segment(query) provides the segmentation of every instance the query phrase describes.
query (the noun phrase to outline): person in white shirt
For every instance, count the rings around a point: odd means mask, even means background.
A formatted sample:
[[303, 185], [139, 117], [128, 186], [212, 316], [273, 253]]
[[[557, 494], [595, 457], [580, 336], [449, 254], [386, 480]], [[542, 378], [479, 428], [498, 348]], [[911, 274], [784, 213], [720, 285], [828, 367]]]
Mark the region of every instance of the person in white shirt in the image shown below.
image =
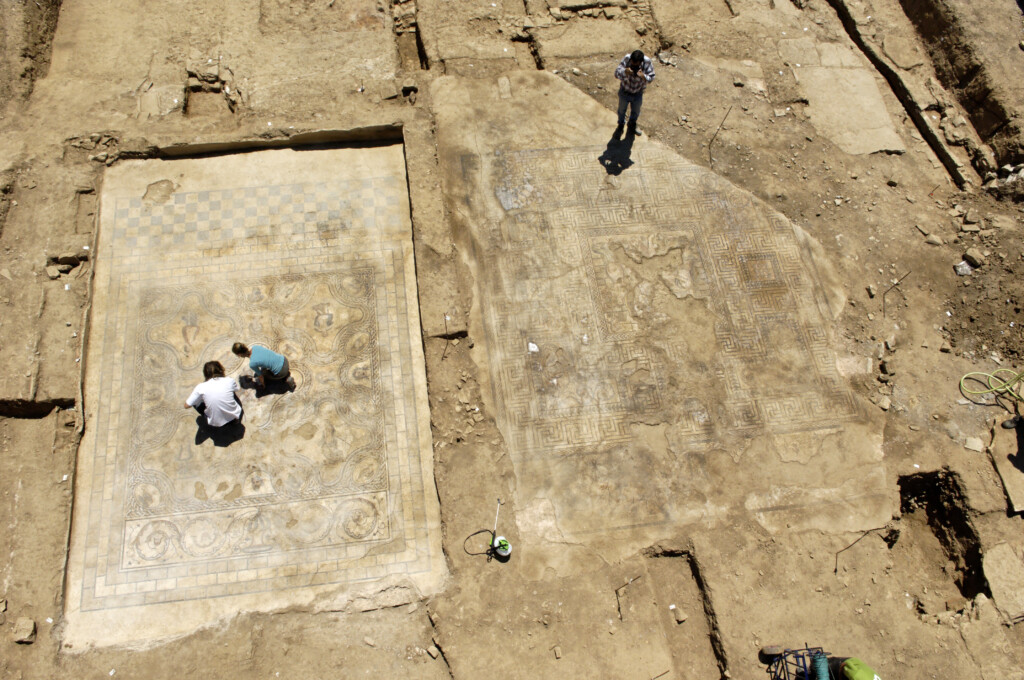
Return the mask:
[[185, 402], [184, 409], [195, 407], [202, 411], [209, 426], [216, 428], [221, 427], [240, 418], [242, 411], [241, 405], [234, 393], [240, 388], [234, 378], [225, 376], [224, 367], [217, 361], [211, 361], [204, 364], [203, 371], [205, 382], [198, 384]]

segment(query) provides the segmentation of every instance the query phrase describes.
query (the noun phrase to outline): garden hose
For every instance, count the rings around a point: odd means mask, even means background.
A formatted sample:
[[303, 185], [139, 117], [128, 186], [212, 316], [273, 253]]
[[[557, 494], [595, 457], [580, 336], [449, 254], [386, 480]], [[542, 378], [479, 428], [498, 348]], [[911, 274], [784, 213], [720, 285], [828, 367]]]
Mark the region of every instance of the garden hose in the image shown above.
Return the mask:
[[[986, 395], [1007, 396], [1017, 401], [1024, 401], [1024, 396], [1020, 395], [1021, 384], [1024, 379], [1024, 372], [1017, 373], [1007, 368], [1000, 368], [992, 373], [978, 372], [971, 372], [964, 375], [960, 381], [960, 388], [963, 394], [973, 396], [982, 396]], [[983, 384], [987, 389], [976, 390], [968, 389], [965, 384], [969, 379]]]

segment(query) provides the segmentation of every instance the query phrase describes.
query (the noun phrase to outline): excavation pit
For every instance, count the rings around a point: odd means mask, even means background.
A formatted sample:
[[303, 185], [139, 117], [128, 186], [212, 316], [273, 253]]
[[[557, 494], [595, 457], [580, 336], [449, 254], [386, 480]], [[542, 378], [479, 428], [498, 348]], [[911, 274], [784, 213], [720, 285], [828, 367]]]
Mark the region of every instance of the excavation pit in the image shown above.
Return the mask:
[[912, 543], [910, 549], [918, 552], [920, 559], [913, 560], [923, 570], [941, 568], [947, 579], [936, 577], [935, 582], [950, 580], [963, 598], [971, 599], [982, 593], [991, 596], [982, 568], [982, 556], [980, 540], [968, 514], [965, 495], [956, 475], [946, 470], [902, 476], [899, 481], [902, 514], [901, 537], [896, 541], [896, 545]]

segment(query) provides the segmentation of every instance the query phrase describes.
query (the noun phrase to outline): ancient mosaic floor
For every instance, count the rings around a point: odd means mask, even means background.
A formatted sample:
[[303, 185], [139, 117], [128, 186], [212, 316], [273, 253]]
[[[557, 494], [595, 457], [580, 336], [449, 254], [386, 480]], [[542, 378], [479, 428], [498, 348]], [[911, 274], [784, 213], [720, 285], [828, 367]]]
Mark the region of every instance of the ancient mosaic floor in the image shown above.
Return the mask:
[[[80, 455], [69, 576], [69, 639], [109, 641], [193, 626], [222, 613], [306, 602], [385, 579], [406, 581], [427, 592], [443, 577], [411, 241], [411, 231], [402, 148], [397, 146], [358, 150], [271, 151], [206, 159], [130, 162], [113, 169], [105, 177], [87, 375], [87, 436]], [[207, 360], [219, 360], [236, 378], [248, 375], [248, 366], [229, 352], [234, 340], [265, 345], [288, 356], [297, 385], [296, 391], [241, 389], [244, 434], [210, 438], [197, 428], [197, 412], [181, 408]]]
[[[549, 546], [548, 555], [528, 555], [526, 562], [564, 561], [565, 545], [611, 545], [613, 558], [692, 522], [717, 521], [742, 511], [768, 527], [788, 525], [852, 530], [888, 516], [879, 434], [837, 370], [831, 330], [831, 308], [814, 248], [793, 224], [748, 193], [645, 137], [609, 141], [615, 117], [554, 77], [516, 74], [504, 83], [437, 81], [435, 97], [451, 104], [439, 113], [439, 144], [456, 213], [473, 235], [469, 260], [476, 274], [480, 311], [477, 321], [484, 340], [477, 361], [488, 368], [489, 392], [517, 472], [518, 524], [526, 546]], [[468, 126], [457, 118], [460, 106], [488, 112]]]

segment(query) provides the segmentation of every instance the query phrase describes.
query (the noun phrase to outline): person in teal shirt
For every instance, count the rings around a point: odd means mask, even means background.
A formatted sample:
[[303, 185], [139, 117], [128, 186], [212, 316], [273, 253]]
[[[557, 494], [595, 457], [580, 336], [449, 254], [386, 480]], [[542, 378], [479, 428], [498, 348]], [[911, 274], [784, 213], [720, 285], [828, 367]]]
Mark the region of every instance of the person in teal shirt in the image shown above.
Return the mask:
[[262, 346], [254, 344], [251, 348], [240, 342], [235, 342], [232, 347], [232, 352], [237, 356], [249, 359], [249, 365], [253, 372], [255, 381], [263, 389], [266, 385], [266, 380], [277, 381], [285, 381], [290, 389], [294, 389], [295, 385], [294, 380], [291, 376], [289, 364], [286, 357]]

